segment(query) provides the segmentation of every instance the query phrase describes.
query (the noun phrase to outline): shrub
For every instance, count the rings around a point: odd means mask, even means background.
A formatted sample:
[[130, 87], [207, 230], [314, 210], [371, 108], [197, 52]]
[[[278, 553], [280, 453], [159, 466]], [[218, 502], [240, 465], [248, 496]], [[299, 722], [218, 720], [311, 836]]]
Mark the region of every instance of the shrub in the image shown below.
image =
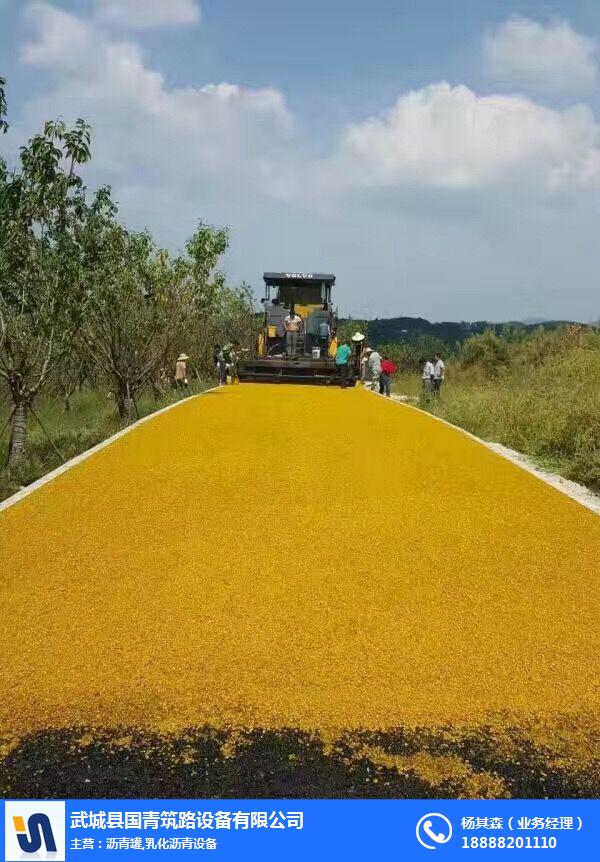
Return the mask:
[[491, 330], [486, 330], [484, 333], [470, 336], [461, 346], [459, 356], [460, 364], [467, 367], [479, 364], [482, 368], [486, 376], [491, 377], [497, 376], [502, 368], [506, 366], [509, 360], [509, 350], [508, 343]]
[[379, 345], [379, 349], [382, 355], [386, 356], [396, 364], [400, 373], [415, 373], [421, 370], [420, 360], [424, 357], [432, 360], [436, 352], [446, 357], [450, 354], [450, 349], [447, 344], [434, 336], [424, 335], [411, 337], [405, 341]]
[[485, 439], [496, 441], [529, 455], [544, 466], [600, 492], [600, 335], [596, 331], [580, 327], [569, 326], [550, 333], [540, 328], [529, 337], [508, 343], [491, 332], [469, 338], [462, 346], [458, 362], [452, 365], [441, 399], [428, 407], [450, 421]]

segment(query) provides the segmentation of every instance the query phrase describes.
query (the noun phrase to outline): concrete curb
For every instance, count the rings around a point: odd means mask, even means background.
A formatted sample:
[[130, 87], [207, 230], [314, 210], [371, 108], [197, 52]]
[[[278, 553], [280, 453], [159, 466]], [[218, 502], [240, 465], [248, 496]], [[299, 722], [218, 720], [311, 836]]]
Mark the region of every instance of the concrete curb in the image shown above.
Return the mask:
[[178, 407], [187, 402], [197, 399], [210, 392], [216, 391], [221, 387], [213, 387], [203, 392], [184, 398], [145, 416], [102, 441], [91, 448], [81, 453], [22, 489], [0, 503], [0, 513], [16, 504], [40, 488], [47, 484], [73, 467], [79, 464], [145, 423], [150, 421], [164, 413]]

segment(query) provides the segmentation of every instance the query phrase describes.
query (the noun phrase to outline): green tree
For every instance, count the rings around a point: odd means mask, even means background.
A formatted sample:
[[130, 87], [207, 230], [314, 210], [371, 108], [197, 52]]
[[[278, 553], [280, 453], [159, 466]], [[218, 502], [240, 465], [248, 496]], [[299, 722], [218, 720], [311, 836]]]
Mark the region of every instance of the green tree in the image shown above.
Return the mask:
[[338, 341], [342, 342], [345, 340], [350, 341], [352, 335], [359, 331], [368, 338], [369, 326], [369, 322], [365, 320], [354, 320], [352, 317], [339, 322], [337, 329]]
[[227, 246], [228, 234], [201, 223], [186, 247], [186, 254], [174, 256], [156, 246], [147, 232], [131, 232], [116, 221], [116, 209], [107, 191], [99, 201], [90, 228], [86, 249], [89, 259], [89, 297], [82, 333], [82, 346], [110, 381], [121, 418], [128, 422], [137, 414], [136, 397], [149, 384], [156, 384], [165, 368], [170, 368], [182, 340], [187, 339], [196, 319], [211, 315], [222, 293], [224, 276], [214, 270], [220, 256]]
[[404, 341], [382, 344], [379, 348], [381, 354], [386, 356], [394, 362], [401, 373], [417, 373], [421, 368], [421, 362], [422, 358], [433, 360], [435, 353], [439, 353], [443, 356], [447, 357], [450, 351], [448, 345], [437, 337], [430, 335], [415, 335]]
[[[8, 453], [9, 467], [19, 460], [26, 447], [28, 418], [35, 401], [61, 357], [68, 351], [85, 302], [85, 291], [79, 235], [82, 221], [85, 217], [85, 189], [76, 169], [90, 159], [90, 129], [81, 119], [70, 130], [61, 122], [50, 122], [20, 150], [20, 166], [10, 172], [5, 162], [0, 162], [0, 380], [4, 381], [12, 403], [10, 443]], [[0, 101], [0, 116], [5, 109], [3, 97]]]
[[198, 376], [214, 374], [213, 352], [216, 344], [221, 345], [238, 342], [238, 354], [242, 357], [248, 351], [253, 349], [261, 327], [261, 317], [257, 312], [254, 298], [251, 288], [244, 283], [237, 287], [223, 285], [210, 313], [195, 315], [191, 321], [188, 337], [184, 344], [185, 349], [190, 351], [191, 363], [194, 367]]

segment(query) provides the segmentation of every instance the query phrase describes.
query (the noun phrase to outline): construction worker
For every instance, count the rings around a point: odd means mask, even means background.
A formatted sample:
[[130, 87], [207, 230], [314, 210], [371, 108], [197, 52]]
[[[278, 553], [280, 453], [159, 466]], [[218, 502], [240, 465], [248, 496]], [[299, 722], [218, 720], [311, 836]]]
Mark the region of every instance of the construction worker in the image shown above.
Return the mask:
[[183, 392], [188, 392], [188, 380], [187, 361], [189, 358], [186, 353], [181, 353], [177, 359], [175, 369], [175, 385], [177, 390]]
[[396, 372], [397, 369], [395, 364], [388, 358], [384, 356], [381, 363], [381, 373], [379, 383], [379, 393], [387, 397], [391, 397], [391, 383], [392, 377]]
[[217, 356], [216, 368], [220, 387], [227, 384], [228, 367], [229, 368], [226, 355], [225, 348], [221, 348]]
[[298, 334], [301, 330], [302, 324], [302, 318], [296, 315], [294, 305], [291, 305], [289, 314], [285, 317], [284, 324], [286, 335], [286, 354], [289, 359], [294, 359], [297, 355], [297, 348]]
[[425, 401], [429, 400], [433, 388], [434, 370], [434, 366], [432, 362], [423, 357], [418, 361], [422, 368], [421, 379], [422, 377], [422, 396]]
[[356, 378], [363, 379], [362, 374], [362, 364], [364, 349], [365, 335], [358, 331], [354, 333], [351, 339], [355, 351], [354, 362], [354, 366]]
[[320, 319], [318, 326], [318, 338], [321, 357], [327, 357], [327, 355], [331, 330], [330, 323], [325, 319]]
[[342, 388], [348, 387], [350, 368], [351, 370], [350, 362], [352, 351], [350, 346], [346, 340], [342, 340], [337, 349], [335, 356], [335, 365], [339, 370]]
[[370, 377], [371, 383], [371, 391], [377, 393], [379, 392], [379, 380], [381, 372], [381, 354], [375, 349], [370, 352], [367, 362], [367, 371]]
[[445, 378], [445, 366], [440, 353], [435, 353], [434, 371], [433, 378], [433, 392], [435, 396], [439, 396], [441, 388]]

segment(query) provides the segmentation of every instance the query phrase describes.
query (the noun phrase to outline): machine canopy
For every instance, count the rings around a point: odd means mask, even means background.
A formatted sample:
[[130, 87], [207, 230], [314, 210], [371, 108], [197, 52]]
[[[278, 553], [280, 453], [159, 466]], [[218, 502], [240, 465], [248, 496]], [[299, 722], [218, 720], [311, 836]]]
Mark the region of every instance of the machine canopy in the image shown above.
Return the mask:
[[331, 296], [331, 289], [335, 281], [335, 275], [318, 273], [286, 273], [266, 272], [263, 277], [266, 285], [266, 300], [271, 299], [271, 288], [276, 289], [276, 296], [282, 306], [289, 308], [292, 304], [298, 306], [313, 306], [326, 302], [330, 302]]

